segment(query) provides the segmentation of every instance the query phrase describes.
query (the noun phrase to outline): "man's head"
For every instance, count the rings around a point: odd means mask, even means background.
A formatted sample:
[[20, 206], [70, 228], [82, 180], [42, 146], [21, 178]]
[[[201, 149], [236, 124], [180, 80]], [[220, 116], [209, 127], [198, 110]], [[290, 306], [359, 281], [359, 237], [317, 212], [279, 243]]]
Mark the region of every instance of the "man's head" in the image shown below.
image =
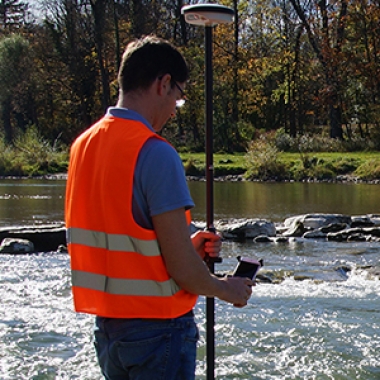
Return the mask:
[[180, 52], [169, 42], [154, 36], [148, 36], [132, 42], [128, 45], [123, 55], [122, 62], [119, 72], [118, 79], [120, 90], [124, 94], [141, 89], [142, 90], [149, 88], [154, 81], [166, 74], [170, 74], [173, 87], [177, 83], [184, 83], [188, 80], [189, 72], [186, 62]]

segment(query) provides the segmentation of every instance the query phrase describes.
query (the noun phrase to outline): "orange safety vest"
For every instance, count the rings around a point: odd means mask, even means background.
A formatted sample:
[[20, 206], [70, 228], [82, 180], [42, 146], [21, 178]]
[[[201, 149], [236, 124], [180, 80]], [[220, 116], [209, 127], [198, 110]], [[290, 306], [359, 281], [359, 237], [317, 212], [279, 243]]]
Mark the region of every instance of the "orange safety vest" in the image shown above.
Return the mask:
[[160, 250], [155, 231], [143, 228], [135, 222], [132, 212], [133, 183], [134, 171], [139, 153], [145, 142], [150, 138], [165, 140], [149, 129], [142, 122], [107, 116], [81, 135], [72, 145], [66, 192], [65, 214], [68, 246], [71, 262], [73, 298], [76, 311], [112, 318], [174, 318], [189, 312], [194, 306], [198, 297], [180, 288], [167, 272]]

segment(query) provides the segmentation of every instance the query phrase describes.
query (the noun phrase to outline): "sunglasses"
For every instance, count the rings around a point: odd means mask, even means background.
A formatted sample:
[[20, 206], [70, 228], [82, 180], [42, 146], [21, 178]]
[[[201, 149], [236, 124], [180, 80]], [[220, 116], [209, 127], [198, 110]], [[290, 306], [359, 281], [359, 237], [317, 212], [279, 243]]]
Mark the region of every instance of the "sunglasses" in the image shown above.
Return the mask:
[[176, 101], [176, 107], [182, 107], [185, 103], [187, 99], [185, 92], [182, 89], [178, 84], [177, 82], [174, 82], [175, 85], [180, 92], [181, 94], [181, 99], [177, 100]]

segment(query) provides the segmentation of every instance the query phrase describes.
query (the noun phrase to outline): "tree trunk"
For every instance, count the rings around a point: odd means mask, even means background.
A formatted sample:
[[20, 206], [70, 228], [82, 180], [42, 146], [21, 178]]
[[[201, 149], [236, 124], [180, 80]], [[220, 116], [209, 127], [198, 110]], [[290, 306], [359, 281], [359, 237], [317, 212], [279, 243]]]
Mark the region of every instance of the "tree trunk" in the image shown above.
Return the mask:
[[239, 76], [238, 72], [239, 58], [239, 28], [238, 7], [237, 0], [233, 0], [233, 7], [235, 15], [234, 22], [234, 42], [233, 65], [233, 84], [231, 121], [230, 125], [232, 129], [232, 133], [228, 134], [230, 139], [233, 135], [233, 139], [232, 144], [228, 144], [228, 150], [232, 151], [236, 149], [236, 145], [240, 146], [241, 142], [241, 138], [238, 126], [239, 118], [239, 103], [238, 99], [239, 89], [239, 82], [238, 84]]
[[13, 141], [13, 131], [11, 123], [11, 100], [8, 98], [3, 101], [1, 106], [2, 112], [2, 117], [3, 125], [5, 133], [5, 139], [6, 143], [12, 143]]
[[115, 36], [115, 54], [116, 68], [116, 72], [118, 72], [121, 64], [121, 61], [120, 54], [121, 56], [120, 39], [119, 24], [118, 19], [118, 15], [117, 15], [115, 2], [113, 2], [113, 16]]
[[91, 5], [93, 13], [94, 20], [94, 24], [95, 44], [97, 53], [99, 69], [100, 70], [102, 87], [102, 106], [104, 111], [109, 107], [110, 103], [109, 73], [105, 65], [103, 52], [104, 44], [103, 36], [105, 33], [105, 16], [107, 5], [107, 0], [99, 0], [95, 1], [91, 1]]
[[342, 113], [341, 108], [342, 107], [331, 104], [329, 106], [330, 128], [330, 137], [333, 138], [339, 139], [343, 139], [342, 117]]
[[182, 43], [186, 46], [188, 42], [187, 30], [186, 26], [186, 22], [184, 17], [181, 17], [181, 9], [183, 5], [183, 0], [178, 0], [177, 3], [177, 9], [179, 10], [179, 14], [180, 30]]
[[338, 18], [338, 25], [335, 37], [336, 43], [331, 42], [334, 33], [333, 28], [329, 26], [329, 19], [328, 15], [329, 9], [327, 0], [322, 0], [318, 1], [317, 5], [321, 13], [321, 38], [319, 38], [312, 29], [311, 22], [308, 18], [307, 13], [301, 6], [297, 0], [289, 0], [301, 21], [307, 33], [309, 41], [313, 49], [325, 72], [326, 84], [330, 92], [328, 99], [329, 108], [330, 130], [330, 137], [343, 139], [342, 118], [342, 109], [339, 100], [339, 84], [337, 71], [338, 67], [336, 63], [328, 54], [332, 54], [336, 58], [341, 51], [345, 31], [347, 10], [347, 1], [343, 0], [339, 1], [341, 6]]

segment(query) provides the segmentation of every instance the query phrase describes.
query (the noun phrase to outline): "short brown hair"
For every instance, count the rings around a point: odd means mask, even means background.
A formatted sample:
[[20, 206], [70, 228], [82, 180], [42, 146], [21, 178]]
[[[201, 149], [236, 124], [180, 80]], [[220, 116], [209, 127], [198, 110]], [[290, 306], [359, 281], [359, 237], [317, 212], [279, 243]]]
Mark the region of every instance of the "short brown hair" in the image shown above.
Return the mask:
[[118, 76], [118, 81], [120, 89], [123, 93], [126, 93], [140, 88], [145, 89], [149, 87], [156, 78], [166, 74], [170, 74], [172, 78], [172, 82], [178, 82], [182, 83], [188, 80], [189, 72], [187, 64], [184, 58], [174, 45], [167, 41], [152, 35], [135, 40], [128, 44], [122, 58], [122, 61]]

